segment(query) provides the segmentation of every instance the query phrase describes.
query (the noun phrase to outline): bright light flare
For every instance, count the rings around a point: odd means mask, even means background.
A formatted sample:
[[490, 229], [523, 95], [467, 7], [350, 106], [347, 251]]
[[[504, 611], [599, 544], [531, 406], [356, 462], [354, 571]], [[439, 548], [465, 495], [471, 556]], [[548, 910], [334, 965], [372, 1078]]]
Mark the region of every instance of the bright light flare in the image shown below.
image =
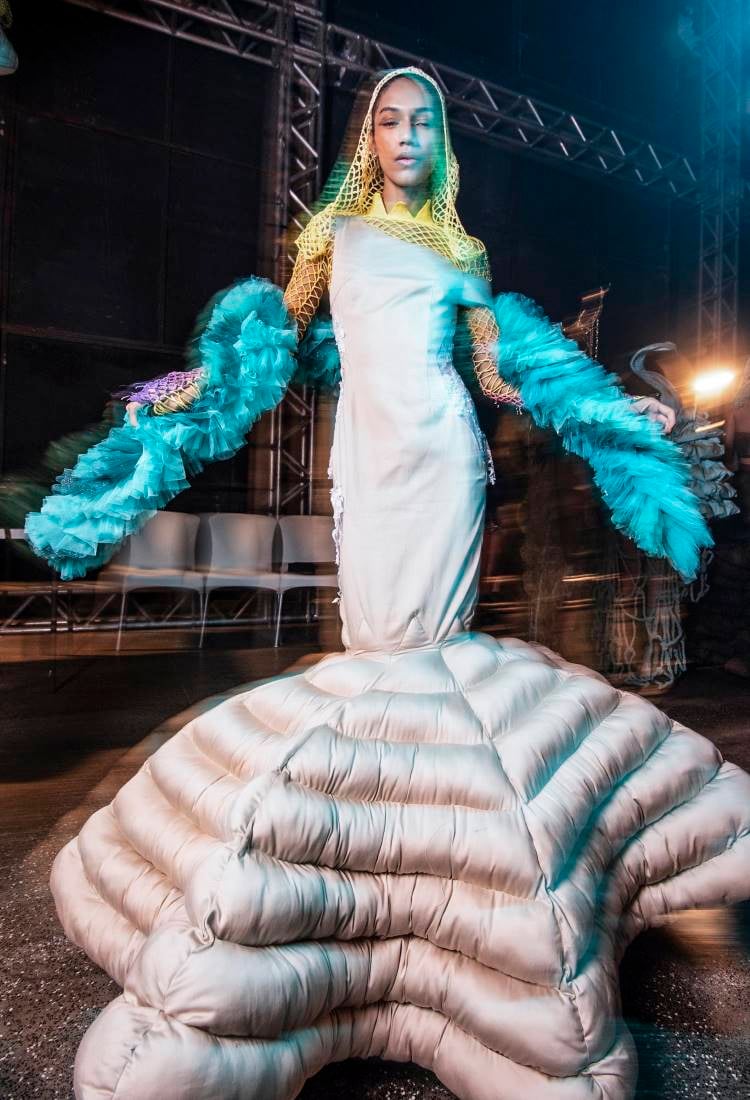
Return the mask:
[[725, 391], [735, 380], [737, 372], [729, 368], [722, 367], [705, 370], [693, 379], [692, 387], [696, 397], [714, 397]]

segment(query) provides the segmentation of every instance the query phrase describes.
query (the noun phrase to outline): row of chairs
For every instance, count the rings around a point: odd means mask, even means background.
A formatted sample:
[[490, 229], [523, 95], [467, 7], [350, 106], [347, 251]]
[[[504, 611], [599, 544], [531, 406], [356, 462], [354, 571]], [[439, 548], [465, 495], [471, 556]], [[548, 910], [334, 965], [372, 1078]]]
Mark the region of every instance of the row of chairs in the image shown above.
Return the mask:
[[[232, 588], [266, 590], [276, 598], [274, 646], [279, 646], [284, 595], [290, 590], [304, 588], [337, 588], [338, 582], [334, 563], [333, 520], [326, 516], [286, 516], [278, 518], [238, 513], [203, 514], [199, 516], [177, 512], [160, 512], [139, 532], [129, 537], [116, 557], [100, 573], [97, 585], [122, 592], [117, 642], [119, 650], [129, 593], [151, 589], [169, 589], [193, 593], [199, 599], [201, 615], [200, 646], [204, 640], [210, 596], [218, 590]], [[313, 573], [291, 570], [294, 564], [331, 565], [331, 572]]]

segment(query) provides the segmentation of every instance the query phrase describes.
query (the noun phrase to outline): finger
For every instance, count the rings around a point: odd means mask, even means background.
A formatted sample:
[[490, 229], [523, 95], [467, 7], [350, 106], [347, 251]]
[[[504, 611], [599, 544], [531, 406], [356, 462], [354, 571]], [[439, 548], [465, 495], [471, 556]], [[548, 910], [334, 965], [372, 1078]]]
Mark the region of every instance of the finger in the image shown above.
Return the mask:
[[666, 433], [670, 432], [674, 426], [674, 415], [671, 411], [664, 408], [661, 408], [656, 415], [656, 417]]

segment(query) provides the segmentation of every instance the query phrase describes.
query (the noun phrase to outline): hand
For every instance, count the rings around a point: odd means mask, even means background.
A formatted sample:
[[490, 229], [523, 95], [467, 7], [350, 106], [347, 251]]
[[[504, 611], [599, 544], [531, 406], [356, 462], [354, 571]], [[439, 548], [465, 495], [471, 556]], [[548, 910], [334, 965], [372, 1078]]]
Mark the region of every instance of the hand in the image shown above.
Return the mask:
[[646, 415], [653, 421], [661, 425], [666, 435], [672, 431], [676, 422], [676, 416], [674, 410], [653, 397], [638, 398], [632, 403], [635, 411]]
[[137, 411], [144, 406], [144, 402], [132, 401], [126, 404], [126, 410], [130, 423], [134, 428], [138, 426], [137, 415]]

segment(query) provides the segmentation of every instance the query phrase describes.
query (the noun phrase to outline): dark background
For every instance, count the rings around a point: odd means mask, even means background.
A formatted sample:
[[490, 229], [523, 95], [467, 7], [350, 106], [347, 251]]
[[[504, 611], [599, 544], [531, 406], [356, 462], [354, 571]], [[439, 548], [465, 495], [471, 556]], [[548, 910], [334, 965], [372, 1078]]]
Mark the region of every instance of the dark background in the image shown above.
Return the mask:
[[[5, 118], [1, 313], [3, 332], [2, 472], [6, 474], [34, 461], [50, 440], [97, 419], [112, 389], [177, 366], [194, 317], [209, 296], [239, 276], [261, 272], [262, 198], [275, 74], [267, 68], [54, 0], [17, 2], [11, 37], [21, 59], [17, 75], [0, 79], [0, 103]], [[581, 292], [601, 283], [612, 284], [602, 323], [602, 359], [617, 366], [627, 351], [647, 341], [670, 337], [691, 351], [697, 273], [698, 213], [653, 195], [492, 148], [459, 134], [455, 139], [464, 185], [459, 204], [464, 223], [489, 244], [496, 286], [532, 294], [555, 319], [575, 312]], [[668, 0], [609, 5], [583, 0], [571, 5], [545, 0], [458, 5], [441, 0], [419, 10], [398, 0], [331, 0], [328, 19], [531, 93], [696, 155], [698, 138], [697, 64], [687, 4]], [[181, 507], [240, 507], [247, 479], [247, 452], [206, 472]], [[330, 164], [334, 157], [351, 99], [333, 90], [327, 100]]]

